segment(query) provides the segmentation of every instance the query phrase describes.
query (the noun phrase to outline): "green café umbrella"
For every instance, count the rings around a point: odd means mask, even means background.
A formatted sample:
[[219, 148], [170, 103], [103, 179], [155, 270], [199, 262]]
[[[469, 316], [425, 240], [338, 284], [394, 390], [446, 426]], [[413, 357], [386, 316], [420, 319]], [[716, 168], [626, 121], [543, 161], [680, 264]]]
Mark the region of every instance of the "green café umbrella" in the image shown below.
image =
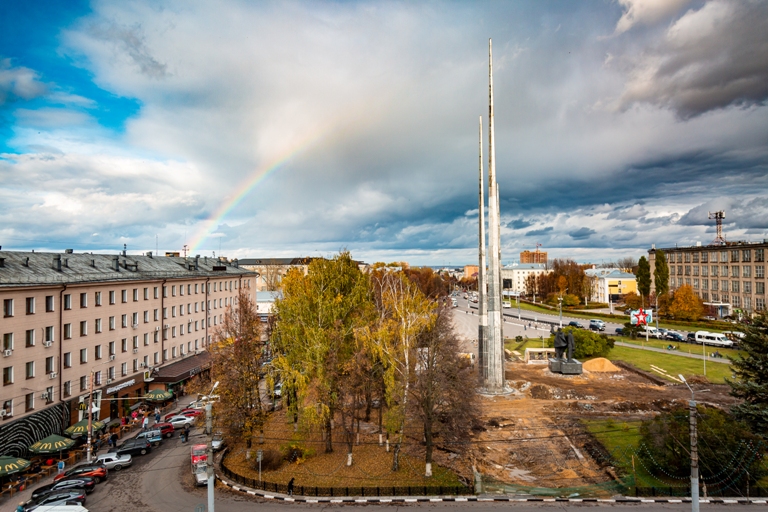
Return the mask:
[[[86, 418], [71, 426], [65, 430], [65, 433], [73, 437], [78, 437], [82, 435], [86, 435], [88, 431], [88, 419]], [[93, 432], [99, 430], [105, 425], [102, 422], [94, 420], [92, 423]]]
[[6, 456], [0, 456], [0, 476], [3, 476], [19, 472], [24, 470], [30, 466], [31, 462], [22, 458]]
[[55, 434], [53, 434], [35, 443], [29, 447], [29, 451], [36, 454], [46, 454], [60, 452], [68, 449], [75, 445], [75, 441]]
[[157, 402], [161, 402], [169, 400], [172, 398], [173, 394], [170, 392], [158, 389], [150, 391], [144, 396], [144, 399], [151, 401]]

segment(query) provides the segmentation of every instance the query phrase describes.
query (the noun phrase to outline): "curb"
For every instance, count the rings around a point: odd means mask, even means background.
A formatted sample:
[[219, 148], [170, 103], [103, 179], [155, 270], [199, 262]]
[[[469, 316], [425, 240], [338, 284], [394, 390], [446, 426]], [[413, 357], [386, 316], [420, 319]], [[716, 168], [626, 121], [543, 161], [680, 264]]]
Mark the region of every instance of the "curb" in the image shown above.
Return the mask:
[[[591, 498], [548, 498], [507, 496], [489, 497], [468, 496], [464, 497], [445, 497], [439, 496], [429, 497], [425, 496], [417, 497], [378, 497], [374, 498], [356, 497], [294, 497], [277, 493], [269, 493], [244, 487], [216, 474], [215, 478], [224, 485], [236, 491], [249, 495], [278, 501], [302, 503], [351, 503], [355, 504], [372, 503], [463, 502], [548, 502], [589, 503], [647, 504], [654, 503], [691, 503], [691, 498], [655, 498], [651, 499], [635, 498], [613, 498], [609, 499]], [[698, 503], [713, 504], [768, 504], [768, 499], [758, 499], [738, 498], [730, 499], [724, 498], [722, 499], [700, 499]]]

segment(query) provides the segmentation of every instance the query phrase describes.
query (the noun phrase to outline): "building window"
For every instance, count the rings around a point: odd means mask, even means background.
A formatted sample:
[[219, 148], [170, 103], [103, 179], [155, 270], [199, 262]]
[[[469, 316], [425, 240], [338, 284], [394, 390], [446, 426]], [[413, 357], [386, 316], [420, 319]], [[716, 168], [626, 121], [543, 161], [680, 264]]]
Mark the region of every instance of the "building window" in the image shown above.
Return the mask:
[[714, 280], [714, 278], [711, 282], [711, 289], [712, 291], [716, 291], [719, 289], [718, 286], [718, 280]]
[[80, 336], [86, 336], [87, 334], [87, 321], [81, 321], [80, 324]]
[[64, 303], [63, 308], [64, 306], [64, 310], [71, 310], [71, 295], [66, 293], [63, 297]]
[[97, 306], [97, 307], [102, 305], [101, 292], [95, 292], [95, 306]]
[[702, 290], [707, 290], [708, 288], [708, 279], [702, 279], [701, 282], [701, 286]]
[[176, 317], [176, 306], [172, 306], [171, 311], [171, 315], [172, 317]]
[[740, 307], [740, 297], [735, 295], [734, 295], [731, 300], [732, 300], [732, 305], [735, 307]]
[[139, 299], [138, 288], [134, 288], [132, 291], [133, 299], [134, 302], [137, 302]]
[[172, 285], [172, 296], [176, 296], [176, 285]]
[[743, 250], [742, 251], [742, 262], [750, 262], [751, 260], [751, 250], [747, 249]]
[[64, 339], [71, 339], [72, 337], [72, 332], [71, 323], [66, 323], [68, 324], [64, 324], [63, 329], [64, 327], [64, 331], [63, 333]]
[[159, 352], [155, 352], [153, 356], [153, 364], [155, 365], [159, 364]]
[[194, 287], [195, 292], [193, 293], [198, 294], [198, 284], [195, 284], [195, 289]]
[[745, 278], [750, 278], [751, 276], [751, 271], [752, 267], [750, 266], [743, 266], [742, 269], [742, 276]]
[[144, 356], [143, 357], [143, 367], [147, 368], [149, 365], [148, 360], [148, 356], [146, 355]]
[[163, 351], [163, 361], [167, 361], [168, 359], [168, 351], [169, 350], [165, 349]]
[[87, 376], [81, 376], [80, 379], [80, 391], [84, 391], [88, 390], [88, 381]]
[[699, 274], [699, 266], [693, 266], [693, 274], [694, 276], [698, 276]]
[[34, 361], [32, 361], [26, 363], [26, 379], [30, 379], [35, 377], [35, 366]]
[[691, 267], [690, 265], [686, 265], [684, 269], [685, 270], [685, 274], [686, 276], [690, 276], [691, 274]]
[[47, 342], [53, 342], [54, 340], [54, 327], [52, 326], [48, 326], [46, 327], [45, 328], [45, 337], [44, 341]]
[[159, 297], [159, 289], [156, 285], [153, 289], [153, 295], [155, 299], [158, 299]]
[[153, 317], [154, 321], [158, 321], [159, 319], [159, 311], [158, 309], [154, 309], [153, 313]]
[[145, 310], [143, 314], [143, 317], [144, 323], [148, 323], [149, 321], [149, 314], [148, 310]]
[[84, 349], [80, 349], [80, 363], [83, 364], [87, 363], [87, 348], [82, 348]]
[[134, 312], [132, 315], [132, 325], [135, 329], [139, 325], [138, 312]]
[[52, 356], [46, 358], [45, 363], [46, 371], [47, 375], [55, 372], [55, 358]]
[[738, 262], [739, 260], [739, 250], [732, 250], [731, 253], [731, 262]]
[[63, 354], [63, 364], [64, 368], [71, 368], [72, 364], [71, 363], [71, 352], [67, 352]]
[[708, 253], [704, 252], [701, 255], [701, 262], [703, 263], [707, 263], [708, 261]]
[[25, 302], [26, 304], [26, 315], [30, 315], [35, 313], [35, 298], [33, 297], [28, 297]]
[[126, 376], [128, 373], [127, 362], [125, 362], [121, 364], [121, 374], [122, 376]]
[[137, 350], [139, 345], [138, 340], [138, 336], [134, 336], [132, 339], [133, 345], [133, 349], [136, 350]]
[[764, 249], [756, 249], [755, 252], [755, 257], [754, 261], [757, 262], [763, 262], [764, 260]]
[[693, 280], [693, 288], [695, 289], [699, 289], [699, 279], [695, 278]]
[[114, 316], [110, 316], [109, 319], [109, 330], [115, 330], [115, 318]]
[[743, 284], [743, 293], [748, 294], [752, 293], [751, 292], [751, 284], [753, 284], [749, 281], [744, 281]]
[[756, 282], [755, 285], [755, 293], [760, 295], [764, 295], [765, 293], [765, 283], [763, 282]]
[[46, 312], [53, 312], [54, 310], [54, 296], [50, 295], [51, 296], [46, 296], [45, 300], [45, 304]]
[[719, 275], [718, 270], [719, 267], [715, 265], [712, 265], [711, 268], [711, 276], [715, 277]]
[[736, 278], [740, 277], [740, 267], [738, 266], [732, 266], [731, 269], [731, 276]]
[[109, 342], [109, 355], [112, 356], [116, 356], [115, 343], [114, 341], [110, 341], [112, 342]]
[[159, 341], [159, 331], [156, 330], [154, 333], [153, 337], [153, 341], [154, 343], [158, 343]]
[[149, 344], [149, 337], [148, 333], [144, 333], [143, 337], [144, 345], [144, 346], [148, 346]]
[[757, 297], [759, 298], [755, 298], [755, 308], [757, 311], [761, 311], [765, 309], [765, 298], [761, 298]]
[[96, 319], [95, 320], [95, 332], [97, 333], [101, 333], [102, 331], [102, 319], [100, 318]]
[[176, 347], [174, 347], [176, 346], [172, 347], [172, 358], [176, 358], [177, 350], [176, 352]]
[[94, 385], [97, 386], [101, 385], [102, 383], [102, 373], [101, 371], [98, 371], [94, 372]]
[[64, 397], [67, 397], [71, 396], [71, 381], [65, 381], [63, 387], [63, 393]]
[[26, 347], [31, 347], [35, 345], [35, 341], [34, 336], [35, 331], [34, 329], [30, 329], [26, 331], [25, 335]]
[[764, 265], [756, 265], [755, 268], [755, 278], [764, 278]]
[[133, 367], [133, 372], [137, 372], [138, 370], [139, 365], [138, 364], [138, 359], [133, 359], [132, 365]]
[[172, 327], [172, 337], [175, 338], [176, 336], [176, 327], [174, 327], [176, 326]]
[[25, 409], [26, 411], [30, 411], [34, 409], [34, 393], [27, 393], [25, 397]]
[[167, 286], [163, 286], [162, 289], [163, 297], [166, 298], [168, 297], [167, 290]]
[[699, 253], [697, 252], [698, 253], [693, 253], [693, 263], [698, 263], [699, 261]]
[[13, 299], [4, 299], [3, 302], [3, 316], [7, 318], [8, 317], [13, 317]]
[[168, 313], [167, 309], [169, 308], [163, 308], [163, 319], [167, 319], [168, 317]]
[[128, 302], [127, 293], [127, 289], [123, 289], [122, 291], [121, 289], [121, 301], [122, 303], [126, 303]]
[[9, 385], [13, 384], [13, 368], [14, 367], [10, 366], [9, 367], [5, 367], [3, 370], [3, 385]]
[[124, 329], [125, 328], [129, 325], [127, 325], [128, 321], [127, 318], [127, 314], [123, 314], [121, 317], [121, 325]]
[[110, 305], [114, 305], [115, 303], [115, 291], [111, 290], [113, 291], [109, 291], [109, 303]]
[[127, 352], [127, 338], [123, 338], [121, 341], [121, 349], [123, 353]]
[[94, 356], [96, 360], [100, 360], [102, 357], [102, 346], [100, 345], [96, 345], [94, 348]]
[[80, 293], [80, 308], [87, 308], [87, 293]]
[[179, 288], [179, 292], [182, 297], [184, 294], [184, 285], [180, 285]]
[[115, 370], [114, 366], [108, 368], [108, 372], [107, 377], [109, 381], [113, 381], [115, 378]]
[[706, 292], [702, 292], [702, 298], [705, 302], [706, 301], [708, 300], [708, 293]]

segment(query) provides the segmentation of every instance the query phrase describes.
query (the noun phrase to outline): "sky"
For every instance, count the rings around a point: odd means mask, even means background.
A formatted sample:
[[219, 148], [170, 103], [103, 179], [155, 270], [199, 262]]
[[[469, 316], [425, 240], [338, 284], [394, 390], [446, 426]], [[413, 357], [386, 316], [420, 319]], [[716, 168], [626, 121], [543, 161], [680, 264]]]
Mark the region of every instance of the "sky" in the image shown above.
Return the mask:
[[363, 261], [406, 261], [413, 265], [460, 265], [477, 263], [479, 120], [482, 116], [484, 171], [488, 169], [488, 41], [493, 40], [496, 161], [501, 201], [502, 262], [511, 263], [538, 244], [553, 257], [597, 263], [644, 255], [650, 247], [708, 244], [716, 237], [708, 212], [725, 210], [724, 232], [728, 240], [763, 241], [768, 229], [768, 2], [745, 0], [631, 0], [479, 2], [425, 2], [75, 1], [0, 2], [0, 244], [4, 250], [116, 252], [174, 251], [242, 258], [328, 256], [345, 249]]

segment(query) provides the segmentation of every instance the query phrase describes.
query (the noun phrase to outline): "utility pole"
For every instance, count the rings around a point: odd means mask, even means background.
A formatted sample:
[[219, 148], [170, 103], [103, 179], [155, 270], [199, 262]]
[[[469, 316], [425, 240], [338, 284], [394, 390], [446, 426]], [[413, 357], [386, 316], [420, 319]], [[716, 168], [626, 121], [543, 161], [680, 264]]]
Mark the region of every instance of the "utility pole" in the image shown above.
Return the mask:
[[214, 476], [213, 453], [212, 436], [212, 396], [214, 391], [220, 382], [218, 380], [213, 386], [208, 396], [208, 401], [206, 404], [206, 435], [208, 435], [207, 462], [207, 491], [208, 507], [207, 512], [214, 512], [214, 485], [215, 481]]
[[697, 442], [697, 420], [696, 415], [697, 411], [694, 392], [681, 373], [678, 378], [691, 390], [692, 397], [689, 402], [690, 414], [690, 444], [691, 466], [691, 492], [692, 512], [699, 512], [699, 484], [698, 465]]
[[87, 410], [88, 418], [87, 448], [87, 461], [89, 464], [92, 460], [92, 412], [93, 388], [93, 379], [94, 375], [92, 370], [89, 375], [89, 389], [88, 412]]
[[559, 310], [559, 327], [561, 328], [563, 327], [562, 318], [562, 304], [563, 298], [561, 295], [559, 298], [558, 296]]

